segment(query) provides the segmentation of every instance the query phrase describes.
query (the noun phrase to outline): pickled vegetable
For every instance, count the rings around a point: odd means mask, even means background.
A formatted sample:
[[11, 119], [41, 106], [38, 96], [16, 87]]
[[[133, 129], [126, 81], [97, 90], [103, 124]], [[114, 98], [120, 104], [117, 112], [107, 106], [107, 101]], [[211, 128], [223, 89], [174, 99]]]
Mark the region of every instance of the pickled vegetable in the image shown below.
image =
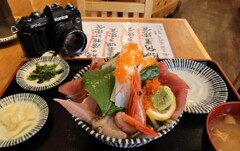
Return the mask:
[[33, 81], [37, 80], [37, 83], [41, 84], [42, 83], [46, 81], [48, 81], [53, 78], [57, 75], [62, 73], [64, 71], [61, 67], [61, 69], [57, 69], [58, 64], [57, 66], [57, 64], [46, 65], [48, 64], [41, 65], [37, 63], [36, 64], [36, 69], [32, 71], [28, 77], [27, 76], [27, 80]]

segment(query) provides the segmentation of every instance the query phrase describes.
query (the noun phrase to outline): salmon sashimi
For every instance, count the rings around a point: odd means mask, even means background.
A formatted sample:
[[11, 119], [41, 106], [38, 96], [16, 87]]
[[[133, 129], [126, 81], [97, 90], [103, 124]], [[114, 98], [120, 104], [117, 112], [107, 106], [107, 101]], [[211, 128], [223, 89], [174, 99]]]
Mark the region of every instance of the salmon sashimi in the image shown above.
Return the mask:
[[54, 98], [54, 102], [55, 101], [62, 105], [68, 112], [74, 116], [79, 118], [80, 120], [84, 121], [90, 125], [92, 125], [92, 120], [96, 115], [95, 113], [97, 109], [97, 105], [95, 101], [90, 97], [88, 97], [81, 103], [77, 103], [72, 101], [68, 101], [63, 99]]
[[64, 94], [73, 100], [73, 101], [81, 103], [88, 95], [87, 91], [84, 90], [84, 86], [81, 76], [80, 78], [70, 81], [67, 82], [60, 86], [58, 89], [59, 92]]
[[177, 107], [175, 112], [174, 113], [171, 118], [175, 120], [181, 115], [185, 107], [187, 96], [187, 89], [191, 88], [186, 84], [184, 80], [183, 80], [177, 75], [169, 71], [166, 64], [158, 62], [159, 70], [160, 75], [159, 73], [158, 79], [161, 84], [162, 85], [169, 86], [174, 94], [176, 98]]

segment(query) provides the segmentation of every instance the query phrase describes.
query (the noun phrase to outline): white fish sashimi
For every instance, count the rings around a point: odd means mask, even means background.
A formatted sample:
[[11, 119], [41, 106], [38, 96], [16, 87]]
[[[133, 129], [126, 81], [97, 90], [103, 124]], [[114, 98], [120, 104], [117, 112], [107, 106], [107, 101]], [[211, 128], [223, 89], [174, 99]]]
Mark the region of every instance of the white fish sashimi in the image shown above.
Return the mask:
[[111, 94], [111, 99], [114, 103], [115, 102], [116, 107], [127, 108], [128, 104], [128, 101], [130, 97], [131, 87], [131, 83], [130, 79], [127, 79], [126, 82], [125, 82], [121, 84], [116, 80], [115, 83], [112, 95]]

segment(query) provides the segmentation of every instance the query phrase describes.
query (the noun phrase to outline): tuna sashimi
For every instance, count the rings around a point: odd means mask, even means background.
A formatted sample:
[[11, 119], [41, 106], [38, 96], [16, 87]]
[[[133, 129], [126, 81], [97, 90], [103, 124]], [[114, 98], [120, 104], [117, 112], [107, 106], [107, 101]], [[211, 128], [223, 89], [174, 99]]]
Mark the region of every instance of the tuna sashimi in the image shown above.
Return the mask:
[[183, 111], [186, 103], [187, 93], [187, 89], [189, 89], [189, 87], [185, 82], [184, 80], [183, 80], [177, 75], [169, 71], [166, 64], [162, 63], [159, 62], [158, 65], [160, 69], [159, 70], [160, 75], [159, 73], [158, 79], [161, 84], [161, 85], [165, 85], [170, 87], [176, 98], [177, 107], [176, 110], [171, 118], [173, 119], [177, 119]]
[[171, 118], [172, 119], [176, 120], [179, 116], [180, 115], [181, 115], [185, 107], [187, 96], [187, 92], [189, 91], [182, 89], [178, 91], [174, 94], [175, 96], [177, 101], [176, 104], [177, 102], [177, 107], [175, 112], [173, 114]]
[[83, 82], [81, 76], [80, 78], [70, 81], [67, 82], [60, 86], [58, 89], [59, 92], [64, 94], [72, 99], [73, 101], [81, 103], [79, 102], [82, 102], [88, 95], [88, 94], [84, 89], [84, 87]]
[[166, 85], [170, 87], [173, 93], [174, 93], [180, 90], [185, 89], [189, 89], [190, 87], [186, 84], [184, 80], [183, 80], [177, 75], [169, 71], [166, 64], [162, 63], [158, 63], [158, 65], [160, 69], [159, 68], [160, 72], [159, 70], [160, 73], [158, 77], [159, 78], [159, 82], [163, 85]]
[[71, 101], [64, 100], [62, 99], [54, 98], [53, 100], [57, 102], [63, 106], [68, 112], [74, 116], [79, 118], [80, 120], [84, 121], [89, 124], [92, 125], [92, 120], [95, 116], [96, 108], [97, 110], [97, 105], [95, 101], [90, 97], [87, 97], [82, 103], [78, 103]]

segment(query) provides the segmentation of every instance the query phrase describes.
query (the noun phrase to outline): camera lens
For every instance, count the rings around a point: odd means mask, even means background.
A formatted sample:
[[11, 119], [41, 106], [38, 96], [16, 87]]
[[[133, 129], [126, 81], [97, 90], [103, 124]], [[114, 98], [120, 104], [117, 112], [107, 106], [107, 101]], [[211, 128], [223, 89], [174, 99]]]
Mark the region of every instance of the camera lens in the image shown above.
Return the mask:
[[85, 35], [82, 31], [78, 30], [73, 30], [67, 34], [64, 41], [63, 46], [64, 49], [66, 54], [71, 55], [77, 55], [81, 54], [85, 47], [87, 42], [86, 40], [86, 36]]
[[83, 32], [78, 26], [74, 26], [73, 24], [69, 23], [61, 23], [56, 26], [56, 32], [55, 41], [58, 47], [64, 51], [64, 53], [70, 56], [80, 55], [84, 50], [86, 46], [87, 42], [87, 38], [85, 34]]

